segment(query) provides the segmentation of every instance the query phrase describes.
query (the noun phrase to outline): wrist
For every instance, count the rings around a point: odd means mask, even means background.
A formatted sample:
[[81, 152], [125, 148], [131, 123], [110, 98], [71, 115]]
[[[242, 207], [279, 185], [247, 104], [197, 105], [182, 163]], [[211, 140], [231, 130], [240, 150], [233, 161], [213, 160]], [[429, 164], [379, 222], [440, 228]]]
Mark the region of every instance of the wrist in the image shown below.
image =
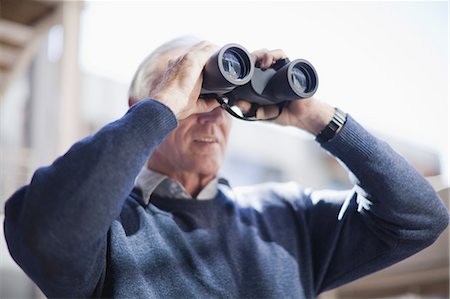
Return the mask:
[[335, 108], [325, 103], [315, 99], [306, 105], [302, 106], [301, 113], [300, 117], [298, 117], [297, 127], [308, 132], [313, 135], [316, 136], [327, 126], [332, 119], [335, 112]]
[[316, 135], [316, 139], [319, 143], [323, 143], [328, 141], [335, 137], [336, 135], [341, 129], [344, 125], [346, 121], [346, 115], [343, 111], [338, 108], [335, 108], [335, 111], [333, 116], [329, 123], [322, 129], [318, 135]]
[[178, 120], [179, 116], [182, 111], [183, 111], [184, 107], [183, 103], [174, 99], [178, 99], [175, 95], [163, 93], [159, 93], [157, 94], [151, 95], [151, 98], [163, 104], [169, 108], [175, 115]]

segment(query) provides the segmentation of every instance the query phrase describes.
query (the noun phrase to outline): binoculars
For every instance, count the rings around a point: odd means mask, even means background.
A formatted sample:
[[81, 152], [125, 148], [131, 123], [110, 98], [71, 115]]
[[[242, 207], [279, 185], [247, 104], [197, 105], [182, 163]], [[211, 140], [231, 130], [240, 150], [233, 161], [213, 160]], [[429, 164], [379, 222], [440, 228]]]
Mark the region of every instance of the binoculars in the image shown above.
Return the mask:
[[303, 59], [298, 59], [290, 62], [288, 58], [279, 60], [268, 69], [262, 69], [255, 66], [250, 54], [246, 49], [237, 44], [227, 44], [216, 52], [208, 61], [205, 66], [201, 93], [201, 97], [212, 97], [224, 99], [225, 97], [230, 104], [235, 100], [243, 99], [259, 106], [279, 104], [294, 100], [311, 97], [316, 92], [318, 85], [318, 79], [316, 71], [311, 63]]

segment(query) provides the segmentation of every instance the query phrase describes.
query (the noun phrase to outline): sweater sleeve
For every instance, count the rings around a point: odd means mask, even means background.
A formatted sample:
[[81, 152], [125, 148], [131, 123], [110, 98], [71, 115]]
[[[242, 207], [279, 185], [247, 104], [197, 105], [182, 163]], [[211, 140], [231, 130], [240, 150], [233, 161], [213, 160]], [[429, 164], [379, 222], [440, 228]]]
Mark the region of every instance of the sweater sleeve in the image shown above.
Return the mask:
[[[448, 211], [432, 187], [408, 162], [385, 143], [371, 135], [349, 116], [347, 122], [338, 135], [321, 146], [343, 162], [357, 180], [355, 190], [364, 190], [366, 197], [372, 204], [358, 209], [359, 195], [354, 192], [311, 192], [310, 197], [310, 206], [307, 210], [307, 221], [310, 232], [313, 266], [314, 288], [316, 294], [335, 287], [386, 267], [411, 255], [432, 244], [448, 224]], [[344, 198], [350, 196], [352, 198], [342, 219], [337, 219]]]
[[5, 204], [5, 235], [10, 252], [14, 259], [48, 297], [88, 297], [92, 295], [105, 270], [107, 233], [112, 222], [119, 215], [122, 205], [132, 189], [136, 175], [154, 150], [177, 125], [177, 121], [169, 108], [156, 101], [147, 99], [136, 104], [120, 119], [106, 126], [94, 135], [86, 138], [73, 145], [66, 154], [56, 160], [52, 165], [38, 169], [34, 174], [30, 184], [18, 190]]

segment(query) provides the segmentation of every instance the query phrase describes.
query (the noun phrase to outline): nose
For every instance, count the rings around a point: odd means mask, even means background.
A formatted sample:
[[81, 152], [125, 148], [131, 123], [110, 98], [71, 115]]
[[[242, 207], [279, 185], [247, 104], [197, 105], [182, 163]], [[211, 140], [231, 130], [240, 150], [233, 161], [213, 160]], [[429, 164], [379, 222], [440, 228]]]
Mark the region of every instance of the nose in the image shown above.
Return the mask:
[[217, 107], [211, 111], [206, 113], [202, 113], [198, 114], [198, 122], [203, 125], [207, 124], [211, 124], [213, 123], [218, 124], [222, 123], [224, 119], [224, 115], [225, 111], [220, 107]]

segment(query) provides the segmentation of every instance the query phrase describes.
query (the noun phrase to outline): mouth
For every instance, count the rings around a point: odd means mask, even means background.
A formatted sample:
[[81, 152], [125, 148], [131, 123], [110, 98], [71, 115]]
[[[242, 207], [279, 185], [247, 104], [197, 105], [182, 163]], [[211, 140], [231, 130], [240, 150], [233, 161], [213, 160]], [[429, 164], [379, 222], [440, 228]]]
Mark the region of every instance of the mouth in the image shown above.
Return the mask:
[[218, 139], [214, 137], [200, 137], [202, 138], [198, 138], [194, 139], [194, 142], [199, 143], [218, 143]]

